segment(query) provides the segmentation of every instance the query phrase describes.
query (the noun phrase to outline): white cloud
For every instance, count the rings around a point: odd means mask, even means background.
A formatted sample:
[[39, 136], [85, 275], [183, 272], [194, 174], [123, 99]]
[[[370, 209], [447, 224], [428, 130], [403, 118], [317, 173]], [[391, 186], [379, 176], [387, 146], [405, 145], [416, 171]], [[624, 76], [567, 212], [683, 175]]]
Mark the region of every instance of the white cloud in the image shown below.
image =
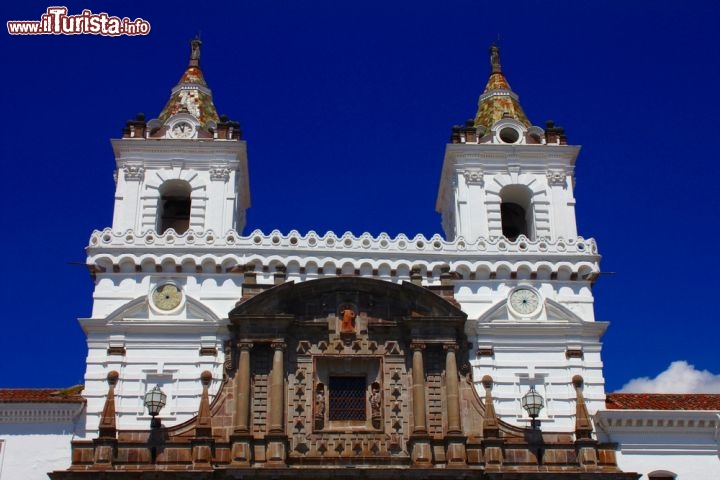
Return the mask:
[[720, 376], [706, 370], [699, 370], [685, 361], [680, 360], [671, 363], [669, 367], [654, 378], [644, 377], [632, 379], [618, 391], [629, 393], [720, 393]]

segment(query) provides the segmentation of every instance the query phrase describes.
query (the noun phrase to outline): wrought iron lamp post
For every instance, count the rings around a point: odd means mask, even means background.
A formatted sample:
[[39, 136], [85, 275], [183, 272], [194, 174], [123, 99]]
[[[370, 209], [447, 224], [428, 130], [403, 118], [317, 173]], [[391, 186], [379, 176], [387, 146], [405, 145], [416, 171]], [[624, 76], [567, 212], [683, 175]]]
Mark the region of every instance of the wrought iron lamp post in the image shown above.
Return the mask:
[[144, 401], [144, 405], [148, 410], [148, 414], [152, 417], [151, 424], [151, 428], [159, 428], [161, 424], [160, 420], [157, 416], [162, 408], [166, 405], [167, 396], [157, 385], [145, 394]]
[[543, 397], [535, 390], [534, 386], [531, 386], [528, 392], [522, 397], [521, 402], [522, 407], [526, 410], [531, 419], [531, 428], [536, 430], [539, 426], [539, 422], [536, 420], [544, 405]]

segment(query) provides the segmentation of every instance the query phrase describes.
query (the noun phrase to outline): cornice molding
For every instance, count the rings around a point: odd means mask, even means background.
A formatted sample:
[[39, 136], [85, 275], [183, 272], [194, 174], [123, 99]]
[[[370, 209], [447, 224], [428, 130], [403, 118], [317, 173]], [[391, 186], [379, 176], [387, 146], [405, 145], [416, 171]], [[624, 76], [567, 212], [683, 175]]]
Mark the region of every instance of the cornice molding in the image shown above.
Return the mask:
[[170, 232], [159, 234], [152, 230], [141, 233], [133, 231], [115, 232], [108, 228], [101, 231], [94, 231], [90, 238], [88, 249], [91, 254], [115, 249], [124, 251], [143, 250], [163, 248], [169, 251], [192, 248], [212, 247], [212, 252], [218, 252], [220, 247], [228, 247], [233, 250], [241, 248], [245, 251], [264, 251], [278, 253], [316, 252], [320, 251], [349, 253], [354, 252], [381, 253], [384, 258], [390, 258], [397, 253], [401, 259], [415, 254], [446, 257], [448, 253], [465, 257], [479, 256], [486, 258], [495, 254], [505, 257], [509, 254], [518, 254], [546, 259], [555, 254], [567, 258], [575, 256], [594, 261], [600, 259], [595, 240], [581, 237], [531, 240], [521, 236], [515, 242], [502, 237], [480, 238], [474, 242], [468, 242], [461, 236], [449, 242], [437, 234], [429, 238], [419, 234], [412, 238], [402, 234], [393, 238], [383, 233], [374, 238], [368, 233], [356, 236], [349, 232], [339, 236], [332, 231], [321, 235], [311, 231], [304, 235], [294, 230], [286, 234], [275, 230], [267, 234], [257, 229], [245, 237], [232, 229], [221, 236], [211, 231], [197, 232], [189, 231], [181, 235]]
[[209, 162], [211, 158], [210, 153], [224, 153], [235, 156], [245, 155], [246, 151], [246, 142], [242, 140], [225, 141], [201, 140], [189, 142], [183, 142], [179, 143], [172, 139], [149, 139], [145, 140], [131, 139], [112, 139], [111, 142], [116, 158], [131, 154], [137, 153], [148, 154], [148, 153], [173, 155], [182, 154], [200, 155], [208, 157]]
[[337, 237], [332, 231], [321, 236], [312, 231], [303, 236], [294, 231], [286, 235], [276, 231], [267, 234], [257, 231], [243, 237], [233, 230], [218, 236], [213, 231], [199, 232], [189, 231], [181, 235], [169, 231], [162, 235], [150, 230], [142, 234], [131, 231], [123, 233], [107, 229], [92, 233], [87, 251], [89, 268], [95, 277], [113, 273], [172, 272], [191, 266], [197, 273], [242, 273], [246, 264], [257, 268], [295, 265], [288, 275], [310, 275], [307, 279], [342, 274], [350, 274], [407, 280], [412, 269], [419, 268], [422, 277], [439, 281], [441, 270], [447, 268], [454, 273], [455, 281], [467, 282], [518, 279], [571, 282], [589, 285], [599, 276], [599, 254], [594, 240], [581, 238], [528, 240], [522, 236], [515, 242], [502, 238], [481, 239], [469, 244], [461, 237], [449, 242], [438, 235], [428, 238], [421, 235], [410, 238], [402, 234], [392, 238], [384, 233], [376, 237], [366, 234], [356, 237], [350, 233]]
[[71, 402], [65, 403], [50, 403], [34, 402], [32, 403], [0, 403], [0, 424], [25, 424], [29, 423], [42, 424], [64, 423], [73, 422], [85, 407], [84, 403]]

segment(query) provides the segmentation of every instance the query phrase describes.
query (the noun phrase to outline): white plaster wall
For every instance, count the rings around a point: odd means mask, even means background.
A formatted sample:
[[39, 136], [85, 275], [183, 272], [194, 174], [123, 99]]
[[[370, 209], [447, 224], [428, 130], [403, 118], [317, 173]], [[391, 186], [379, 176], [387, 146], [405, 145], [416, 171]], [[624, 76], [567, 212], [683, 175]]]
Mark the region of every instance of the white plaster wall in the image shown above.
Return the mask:
[[677, 474], [677, 480], [718, 480], [720, 476], [720, 460], [717, 452], [704, 454], [678, 452], [672, 453], [666, 451], [660, 452], [623, 453], [621, 444], [621, 450], [616, 453], [618, 465], [625, 472], [636, 472], [642, 474], [641, 480], [648, 480], [648, 473], [660, 470], [668, 471]]
[[115, 202], [113, 220], [113, 230], [120, 233], [133, 230], [142, 233], [156, 228], [159, 196], [159, 190], [164, 182], [177, 179], [187, 181], [191, 187], [191, 198], [190, 227], [197, 232], [212, 231], [219, 236], [232, 229], [241, 230], [244, 226], [245, 210], [249, 205], [249, 188], [246, 176], [247, 168], [246, 146], [244, 141], [229, 141], [186, 143], [179, 145], [172, 140], [112, 139], [117, 164]]
[[[544, 298], [561, 304], [585, 322], [594, 323], [593, 299], [588, 282], [566, 280], [581, 261], [594, 268], [594, 241], [583, 251], [569, 252], [568, 260], [559, 273], [565, 280], [549, 280], [550, 270], [558, 264], [538, 267], [545, 257], [540, 253], [505, 252], [500, 244], [488, 244], [486, 248], [496, 249], [487, 255], [462, 249], [458, 242], [449, 244], [434, 238], [396, 239], [345, 236], [333, 239], [331, 233], [321, 238], [273, 233], [266, 237], [255, 232], [248, 237], [233, 237], [238, 248], [230, 248], [230, 234], [182, 261], [169, 255], [193, 252], [182, 245], [170, 244], [162, 237], [153, 241], [151, 246], [140, 247], [135, 240], [123, 247], [124, 236], [111, 235], [107, 242], [102, 238], [108, 233], [102, 232], [93, 237], [110, 245], [119, 268], [98, 275], [94, 296], [92, 328], [85, 326], [89, 347], [85, 394], [88, 399], [88, 430], [95, 434], [107, 391], [106, 376], [111, 369], [120, 372], [120, 382], [116, 390], [119, 428], [145, 428], [148, 421], [141, 408], [148, 375], [163, 374], [171, 376], [171, 398], [163, 414], [168, 425], [185, 421], [195, 416], [201, 390], [199, 375], [204, 368], [212, 371], [216, 379], [210, 394], [216, 394], [216, 384], [222, 377], [222, 345], [228, 334], [225, 324], [180, 334], [175, 327], [186, 325], [189, 319], [202, 320], [202, 314], [192, 314], [185, 308], [170, 316], [153, 311], [144, 299], [144, 311], [124, 312], [128, 304], [147, 298], [157, 285], [170, 281], [178, 285], [187, 297], [200, 304], [219, 319], [225, 318], [242, 295], [243, 274], [229, 272], [229, 267], [255, 262], [258, 283], [273, 284], [275, 263], [287, 266], [287, 280], [299, 282], [335, 275], [337, 269], [394, 282], [410, 281], [410, 266], [421, 265], [425, 270], [422, 276], [424, 285], [439, 285], [439, 267], [444, 263], [467, 279], [475, 269], [482, 276], [488, 271], [472, 262], [484, 261], [498, 271], [496, 279], [456, 281], [455, 296], [468, 316], [470, 325], [506, 299], [511, 290], [520, 283], [536, 288]], [[529, 422], [520, 406], [519, 399], [529, 386], [528, 378], [536, 375], [542, 379], [541, 392], [547, 401], [543, 419], [548, 429], [569, 431], [574, 428], [575, 396], [570, 384], [573, 375], [580, 374], [586, 379], [586, 397], [591, 411], [604, 405], [604, 387], [599, 339], [565, 331], [542, 335], [521, 329], [528, 321], [520, 318], [513, 335], [469, 336], [475, 348], [487, 342], [496, 347], [496, 356], [490, 361], [470, 355], [476, 382], [485, 374], [491, 374], [498, 384], [494, 393], [500, 418], [511, 423], [524, 426]], [[198, 356], [199, 346], [216, 345], [219, 355], [211, 358]], [[569, 347], [583, 347], [585, 359], [567, 359], [564, 354]], [[109, 345], [121, 345], [126, 348], [127, 356], [107, 355]], [[151, 328], [156, 336], [150, 339], [139, 328]], [[320, 242], [325, 242], [327, 252], [317, 251]], [[530, 271], [539, 271], [535, 280], [529, 280]], [[519, 278], [511, 279], [510, 272], [519, 272]], [[196, 271], [195, 265], [202, 265], [202, 274]], [[554, 257], [567, 253], [554, 250]], [[544, 310], [539, 320], [548, 320]], [[470, 256], [465, 261], [457, 254]], [[143, 271], [135, 272], [138, 263]], [[407, 251], [411, 246], [419, 252]], [[260, 266], [269, 266], [264, 273]]]
[[642, 480], [646, 480], [649, 473], [657, 471], [667, 471], [676, 474], [678, 480], [716, 480], [720, 478], [720, 437], [717, 432], [720, 421], [720, 412], [695, 410], [627, 410], [613, 409], [596, 412], [594, 420], [599, 441], [618, 444], [617, 458], [618, 464], [624, 471], [633, 471], [643, 474]]
[[[143, 296], [150, 295], [155, 287], [163, 283], [172, 282], [179, 286], [186, 296], [196, 299], [209, 309], [219, 318], [225, 318], [241, 296], [242, 275], [216, 274], [202, 275], [176, 272], [169, 274], [121, 274], [105, 275], [97, 281], [93, 295], [92, 318], [102, 318], [110, 315], [131, 301]], [[156, 319], [167, 319], [168, 315], [156, 316]]]
[[22, 424], [0, 424], [0, 441], [2, 441], [2, 452], [0, 452], [0, 480], [47, 480], [47, 473], [56, 470], [65, 470], [70, 466], [71, 440], [78, 438], [75, 431], [82, 430], [71, 423], [56, 424], [52, 423], [34, 424], [20, 423]]
[[450, 241], [462, 236], [470, 244], [479, 239], [502, 236], [500, 216], [500, 192], [505, 185], [524, 185], [532, 192], [530, 201], [534, 220], [534, 238], [571, 238], [577, 236], [575, 213], [574, 184], [574, 166], [580, 148], [576, 146], [539, 145], [465, 144], [447, 144], [436, 209], [442, 213], [445, 231]]
[[491, 375], [495, 383], [492, 392], [496, 413], [498, 418], [511, 424], [527, 428], [531, 420], [522, 408], [520, 401], [532, 384], [543, 397], [546, 404], [538, 418], [545, 430], [572, 432], [575, 426], [576, 396], [571, 383], [572, 377], [577, 374], [582, 375], [585, 380], [583, 394], [590, 413], [604, 407], [605, 392], [601, 366], [569, 365], [582, 361], [570, 362], [565, 359], [565, 350], [545, 351], [537, 351], [519, 346], [516, 352], [496, 352], [495, 359], [484, 357], [470, 362], [473, 368], [473, 377], [478, 394], [484, 395], [484, 389], [480, 381], [484, 375]]
[[[119, 380], [115, 390], [116, 425], [121, 429], [148, 428], [150, 421], [143, 404], [143, 397], [147, 390], [158, 384], [168, 396], [166, 407], [162, 411], [160, 417], [164, 425], [170, 426], [184, 422], [197, 415], [202, 388], [200, 374], [207, 369], [214, 375], [209, 391], [212, 400], [219, 389], [223, 374], [222, 367], [224, 359], [223, 348], [224, 337], [217, 333], [210, 335], [161, 333], [152, 335], [146, 334], [128, 334], [125, 338], [126, 355], [107, 355], [108, 341], [105, 335], [100, 334], [89, 339], [89, 350], [83, 395], [87, 400], [87, 433], [92, 437], [97, 435], [101, 414], [108, 391], [107, 376], [112, 369], [119, 373]], [[199, 355], [201, 346], [216, 348], [217, 355]]]

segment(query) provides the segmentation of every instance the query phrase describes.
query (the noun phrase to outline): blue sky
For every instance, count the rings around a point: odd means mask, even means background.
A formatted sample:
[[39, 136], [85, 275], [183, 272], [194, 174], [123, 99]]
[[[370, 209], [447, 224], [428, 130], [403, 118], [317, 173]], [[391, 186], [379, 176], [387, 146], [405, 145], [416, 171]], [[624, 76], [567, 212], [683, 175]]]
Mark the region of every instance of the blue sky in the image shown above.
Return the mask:
[[[597, 239], [605, 272], [595, 287], [597, 319], [612, 322], [603, 340], [607, 390], [616, 390], [633, 378], [658, 376], [674, 361], [684, 361], [696, 369], [720, 373], [718, 354], [720, 262], [715, 250], [720, 215], [717, 113], [720, 108], [719, 9], [714, 1], [560, 2], [374, 2], [156, 2], [120, 1], [63, 3], [73, 15], [86, 9], [150, 22], [149, 36], [107, 37], [88, 35], [3, 36], [2, 108], [5, 132], [0, 139], [5, 205], [0, 211], [4, 233], [2, 237], [0, 387], [63, 386], [82, 382], [86, 349], [76, 318], [90, 314], [92, 282], [83, 264], [90, 232], [111, 225], [114, 161], [109, 139], [118, 137], [125, 121], [141, 111], [155, 119], [187, 63], [189, 39], [200, 31], [203, 42], [202, 65], [219, 111], [241, 122], [249, 153], [252, 203], [245, 232], [280, 230], [425, 234], [442, 232], [434, 206], [443, 154], [452, 126], [472, 117], [489, 72], [487, 48], [499, 35], [504, 70], [532, 123], [542, 126], [548, 118], [565, 127], [570, 143], [583, 146], [577, 165], [577, 212], [580, 235]], [[53, 4], [31, 1], [2, 4], [3, 20], [37, 20]], [[342, 195], [347, 185], [353, 185], [353, 195]]]

